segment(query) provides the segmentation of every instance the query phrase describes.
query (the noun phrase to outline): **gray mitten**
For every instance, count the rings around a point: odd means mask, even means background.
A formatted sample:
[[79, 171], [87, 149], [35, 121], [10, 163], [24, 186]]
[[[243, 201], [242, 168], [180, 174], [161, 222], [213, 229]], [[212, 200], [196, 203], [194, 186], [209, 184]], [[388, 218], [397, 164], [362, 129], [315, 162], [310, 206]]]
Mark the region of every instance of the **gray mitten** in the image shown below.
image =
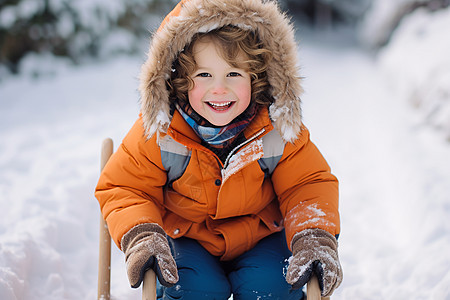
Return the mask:
[[319, 229], [306, 229], [296, 234], [292, 240], [292, 249], [293, 255], [289, 264], [286, 276], [286, 281], [296, 289], [303, 287], [309, 280], [314, 272], [318, 279], [322, 296], [329, 297], [340, 284], [343, 278], [343, 272], [339, 260], [337, 250], [338, 245], [335, 237], [326, 231]]
[[145, 272], [150, 269], [154, 270], [161, 284], [168, 287], [173, 286], [178, 280], [177, 266], [172, 256], [164, 230], [159, 225], [147, 223], [135, 226], [124, 235], [121, 241], [121, 247], [125, 255], [128, 277], [131, 287], [135, 288], [139, 287], [144, 277]]

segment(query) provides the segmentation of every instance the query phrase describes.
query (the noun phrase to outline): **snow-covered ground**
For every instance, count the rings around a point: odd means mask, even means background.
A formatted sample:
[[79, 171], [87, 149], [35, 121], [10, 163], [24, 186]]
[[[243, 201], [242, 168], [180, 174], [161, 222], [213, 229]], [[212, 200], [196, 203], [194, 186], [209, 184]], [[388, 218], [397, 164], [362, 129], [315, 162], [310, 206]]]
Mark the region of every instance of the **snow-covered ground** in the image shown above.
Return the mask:
[[302, 55], [304, 63], [305, 85], [306, 93], [304, 101], [306, 123], [311, 128], [312, 136], [326, 156], [340, 180], [341, 194], [342, 234], [340, 238], [340, 253], [344, 271], [344, 282], [333, 299], [450, 299], [450, 195], [450, 144], [444, 140], [440, 134], [424, 124], [421, 115], [410, 106], [403, 96], [392, 92], [381, 68], [364, 54], [351, 46], [331, 47], [327, 44], [317, 45], [304, 44]]
[[[389, 83], [383, 70], [372, 57], [335, 36], [325, 41], [306, 35], [301, 41], [300, 58], [306, 93], [303, 98], [305, 123], [310, 128], [313, 139], [325, 155], [341, 182], [341, 202], [342, 232], [340, 239], [340, 253], [345, 280], [332, 299], [450, 299], [450, 181], [450, 145], [434, 129], [423, 124], [420, 114], [413, 110], [402, 95], [389, 89]], [[97, 280], [99, 208], [93, 194], [99, 172], [100, 145], [104, 137], [112, 137], [117, 146], [138, 115], [137, 77], [142, 57], [132, 58], [118, 58], [111, 62], [74, 67], [61, 63], [48, 69], [46, 76], [33, 80], [26, 76], [3, 80], [0, 86], [0, 300], [22, 299], [96, 299]], [[112, 267], [112, 294], [114, 299], [140, 299], [140, 291], [129, 288], [122, 255], [113, 244]], [[57, 76], [50, 75], [53, 68], [57, 69]], [[41, 61], [38, 66], [46, 67]]]
[[439, 11], [431, 12], [423, 8], [415, 11], [401, 22], [400, 27], [394, 32], [391, 43], [380, 53], [380, 62], [383, 72], [387, 76], [391, 86], [412, 105], [418, 108], [424, 122], [434, 127], [441, 132], [442, 136], [450, 141], [450, 55], [450, 35], [447, 31], [450, 25], [450, 7]]

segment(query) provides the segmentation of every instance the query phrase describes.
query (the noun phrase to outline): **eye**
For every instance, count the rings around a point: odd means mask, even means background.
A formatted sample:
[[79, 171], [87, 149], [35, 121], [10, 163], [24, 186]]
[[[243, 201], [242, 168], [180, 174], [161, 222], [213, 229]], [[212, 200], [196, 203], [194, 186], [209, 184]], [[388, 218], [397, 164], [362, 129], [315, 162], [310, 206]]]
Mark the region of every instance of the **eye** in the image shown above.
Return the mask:
[[226, 76], [231, 77], [236, 77], [241, 76], [241, 74], [237, 72], [231, 72]]
[[195, 76], [197, 77], [211, 77], [211, 74], [206, 72], [202, 72], [204, 73], [200, 73]]

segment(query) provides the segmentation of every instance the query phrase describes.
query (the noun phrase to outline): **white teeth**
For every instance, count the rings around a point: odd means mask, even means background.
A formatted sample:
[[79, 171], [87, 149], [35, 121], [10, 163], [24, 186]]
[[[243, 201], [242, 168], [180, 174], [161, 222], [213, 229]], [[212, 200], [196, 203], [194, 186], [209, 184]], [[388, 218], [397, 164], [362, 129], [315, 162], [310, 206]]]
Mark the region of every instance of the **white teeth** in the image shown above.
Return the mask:
[[229, 101], [231, 102], [219, 103], [215, 103], [209, 102], [210, 105], [217, 107], [224, 107], [229, 105], [233, 102]]

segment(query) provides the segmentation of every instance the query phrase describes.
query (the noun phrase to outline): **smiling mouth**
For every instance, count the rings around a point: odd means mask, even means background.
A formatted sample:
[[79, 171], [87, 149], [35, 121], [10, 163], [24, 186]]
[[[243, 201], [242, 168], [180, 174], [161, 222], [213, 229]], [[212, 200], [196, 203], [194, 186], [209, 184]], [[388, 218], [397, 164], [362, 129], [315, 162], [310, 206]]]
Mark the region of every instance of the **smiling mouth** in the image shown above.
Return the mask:
[[230, 108], [234, 103], [235, 102], [229, 101], [228, 102], [216, 103], [211, 102], [207, 102], [208, 105], [213, 109], [217, 111], [224, 111]]

